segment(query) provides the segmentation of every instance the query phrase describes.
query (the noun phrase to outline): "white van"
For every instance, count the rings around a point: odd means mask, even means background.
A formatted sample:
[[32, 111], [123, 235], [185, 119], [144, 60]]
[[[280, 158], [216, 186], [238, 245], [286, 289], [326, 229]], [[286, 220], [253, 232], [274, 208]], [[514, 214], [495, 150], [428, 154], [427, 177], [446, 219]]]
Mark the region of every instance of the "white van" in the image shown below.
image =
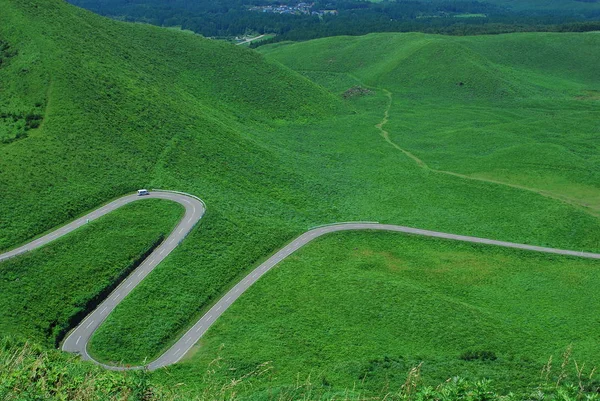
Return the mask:
[[138, 195], [139, 196], [148, 195], [150, 194], [148, 190], [146, 189], [141, 189], [137, 191]]

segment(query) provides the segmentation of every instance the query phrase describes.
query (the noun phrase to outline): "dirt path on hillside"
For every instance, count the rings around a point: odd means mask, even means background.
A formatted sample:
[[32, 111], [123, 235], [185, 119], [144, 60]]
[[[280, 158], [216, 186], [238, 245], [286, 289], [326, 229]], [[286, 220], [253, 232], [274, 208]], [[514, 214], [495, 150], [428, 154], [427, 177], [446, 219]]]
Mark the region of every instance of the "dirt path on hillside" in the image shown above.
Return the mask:
[[431, 170], [426, 163], [413, 154], [406, 150], [402, 148], [397, 144], [391, 140], [389, 136], [389, 132], [382, 127], [389, 122], [389, 113], [392, 103], [392, 93], [386, 89], [382, 89], [385, 93], [388, 98], [388, 104], [384, 112], [384, 117], [380, 123], [376, 124], [376, 128], [380, 131], [381, 136], [383, 137], [385, 141], [395, 148], [403, 153], [408, 157], [415, 161], [416, 164], [424, 169]]
[[387, 143], [411, 159], [420, 167], [424, 169], [435, 173], [449, 175], [467, 180], [485, 182], [528, 191], [566, 203], [579, 209], [595, 217], [600, 217], [600, 210], [596, 210], [591, 208], [586, 204], [580, 201], [555, 192], [548, 191], [506, 182], [483, 178], [470, 176], [456, 172], [434, 169], [428, 166], [425, 162], [415, 155], [397, 144], [391, 139], [388, 131], [383, 128], [389, 122], [389, 115], [393, 100], [393, 94], [389, 90], [382, 88], [377, 88], [383, 91], [388, 99], [388, 103], [384, 111], [384, 115], [382, 121], [374, 126], [379, 130], [381, 135]]
[[48, 118], [50, 111], [52, 97], [54, 84], [54, 79], [53, 81], [52, 76], [49, 81], [48, 87], [47, 87], [45, 96], [46, 98], [46, 102], [44, 110], [44, 115], [42, 119], [40, 126], [36, 129], [40, 132], [42, 132]]

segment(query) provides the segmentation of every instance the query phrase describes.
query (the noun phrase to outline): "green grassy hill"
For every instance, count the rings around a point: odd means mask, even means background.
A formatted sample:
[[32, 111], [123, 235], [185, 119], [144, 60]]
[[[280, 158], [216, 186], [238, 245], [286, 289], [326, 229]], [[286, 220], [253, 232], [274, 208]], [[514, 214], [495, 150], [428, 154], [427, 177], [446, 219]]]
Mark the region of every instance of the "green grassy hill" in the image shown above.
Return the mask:
[[[285, 69], [266, 62], [257, 54], [220, 43], [142, 25], [132, 26], [107, 20], [58, 1], [13, 1], [3, 0], [0, 37], [11, 56], [3, 58], [0, 78], [3, 83], [0, 112], [4, 118], [3, 131], [8, 143], [0, 144], [0, 167], [3, 191], [2, 204], [3, 217], [0, 227], [0, 249], [9, 247], [115, 195], [151, 184], [153, 178], [160, 175], [161, 161], [181, 139], [192, 134], [202, 150], [196, 157], [214, 165], [244, 163], [253, 157], [262, 160], [262, 169], [271, 169], [271, 157], [250, 141], [239, 138], [244, 125], [268, 120], [306, 118], [326, 114], [335, 104], [335, 100], [323, 90]], [[39, 124], [38, 128], [25, 129], [30, 114]], [[238, 150], [243, 148], [247, 154], [242, 161]], [[73, 31], [68, 35], [64, 34], [67, 26]], [[207, 178], [212, 176], [210, 169], [205, 169]], [[215, 155], [216, 141], [221, 142]]]
[[[485, 39], [447, 38], [419, 35], [379, 35], [271, 47], [268, 55], [172, 30], [107, 20], [56, 0], [0, 0], [0, 244], [0, 249], [11, 248], [113, 198], [141, 187], [174, 189], [195, 194], [207, 202], [207, 214], [185, 241], [124, 300], [91, 340], [90, 348], [100, 360], [136, 363], [159, 354], [230, 286], [262, 259], [311, 226], [338, 221], [371, 220], [531, 244], [600, 251], [600, 221], [578, 201], [560, 189], [546, 196], [526, 189], [465, 177], [482, 173], [473, 161], [474, 171], [460, 170], [482, 150], [476, 141], [460, 149], [440, 133], [463, 122], [473, 129], [489, 125], [500, 131], [503, 123], [520, 133], [527, 126], [526, 145], [537, 148], [540, 132], [533, 129], [546, 113], [556, 113], [557, 127], [552, 145], [573, 155], [560, 170], [550, 163], [559, 178], [597, 195], [595, 149], [585, 128], [595, 127], [595, 35], [567, 35], [558, 39], [579, 46], [584, 58], [572, 51], [573, 61], [547, 62], [540, 55], [522, 61], [520, 66], [505, 66]], [[141, 210], [125, 210], [40, 251], [0, 265], [0, 304], [14, 309], [0, 327], [0, 334], [22, 333], [48, 344], [61, 337], [55, 334], [91, 299], [176, 221], [177, 210], [153, 202]], [[390, 141], [410, 149], [432, 167], [458, 167], [454, 176], [425, 168], [380, 136], [387, 129]], [[183, 370], [206, 371], [203, 360], [191, 360], [173, 370], [183, 380], [190, 378]], [[511, 183], [532, 179], [523, 166], [513, 163], [507, 170]], [[85, 255], [98, 255], [98, 265], [85, 265], [85, 274], [73, 276]], [[358, 83], [372, 88], [366, 96], [340, 96]], [[523, 38], [543, 44], [548, 35], [489, 38], [490, 42]], [[38, 287], [44, 296], [15, 300], [15, 293]], [[134, 243], [132, 222], [143, 218], [143, 234]], [[437, 127], [406, 139], [403, 128]], [[445, 157], [427, 160], [432, 148]], [[565, 135], [559, 128], [577, 130], [577, 136]], [[60, 294], [61, 281], [68, 281], [68, 291]], [[472, 82], [460, 75], [462, 69], [472, 75]], [[26, 307], [36, 312], [22, 314], [16, 309]], [[511, 50], [518, 55], [525, 39]], [[111, 226], [124, 228], [117, 236]], [[70, 304], [62, 311], [53, 305]], [[59, 269], [54, 281], [47, 277]], [[84, 254], [74, 244], [86, 246]], [[305, 364], [296, 367], [304, 375]]]
[[28, 338], [47, 346], [54, 347], [74, 325], [81, 321], [115, 286], [113, 284], [123, 278], [145, 258], [170, 232], [183, 214], [183, 208], [176, 203], [151, 200], [127, 206], [85, 227], [47, 247], [32, 251], [23, 256], [3, 262], [0, 271], [0, 333]]
[[585, 370], [585, 388], [597, 388], [598, 382], [592, 367], [600, 365], [600, 346], [596, 340], [600, 298], [595, 290], [600, 284], [600, 262], [411, 236], [396, 233], [359, 232], [334, 234], [319, 239], [298, 252], [264, 277], [221, 317], [202, 340], [192, 357], [171, 372], [155, 372], [166, 385], [181, 381], [201, 384], [203, 372], [197, 368], [218, 359], [221, 367], [215, 375], [225, 382], [251, 372], [266, 361], [270, 361], [268, 373], [254, 379], [252, 387], [241, 391], [255, 396], [287, 391], [294, 381], [310, 381], [332, 393], [339, 393], [351, 388], [368, 396], [383, 396], [387, 390], [400, 387], [410, 369], [421, 364], [421, 384], [434, 386], [454, 375], [476, 381], [486, 376], [501, 393], [524, 394], [549, 379], [539, 373], [552, 357], [555, 369], [549, 373], [551, 383], [559, 381], [564, 353], [570, 348], [566, 370], [572, 370], [574, 360]]
[[356, 38], [338, 37], [296, 44], [270, 46], [261, 50], [267, 55], [334, 89], [341, 76], [354, 82], [387, 91], [390, 97], [389, 121], [384, 127], [392, 142], [422, 161], [422, 165], [438, 170], [524, 187], [577, 204], [596, 214], [600, 211], [600, 144], [597, 139], [600, 132], [598, 106], [600, 87], [596, 66], [600, 61], [600, 34], [517, 34], [458, 38], [417, 34], [375, 34]]

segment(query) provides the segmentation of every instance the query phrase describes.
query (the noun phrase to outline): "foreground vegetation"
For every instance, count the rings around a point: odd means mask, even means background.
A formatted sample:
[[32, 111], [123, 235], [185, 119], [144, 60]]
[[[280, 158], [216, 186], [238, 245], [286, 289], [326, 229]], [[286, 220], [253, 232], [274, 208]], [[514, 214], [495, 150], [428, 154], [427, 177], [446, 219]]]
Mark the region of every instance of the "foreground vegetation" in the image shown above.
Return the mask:
[[[240, 395], [239, 390], [251, 386], [252, 377], [265, 371], [258, 366], [254, 373], [226, 382], [219, 381], [213, 374], [220, 369], [214, 364], [209, 366], [202, 381], [206, 388], [201, 394], [192, 394], [181, 388], [168, 388], [153, 382], [145, 371], [111, 372], [88, 363], [83, 363], [72, 357], [58, 351], [45, 349], [38, 345], [9, 338], [5, 338], [0, 341], [0, 397], [5, 400], [54, 399], [79, 401], [96, 400], [165, 400], [232, 401], [254, 399]], [[387, 400], [410, 401], [434, 400], [445, 401], [501, 401], [543, 399], [568, 401], [585, 399], [593, 400], [598, 398], [597, 388], [590, 387], [587, 380], [579, 374], [578, 367], [565, 355], [559, 367], [544, 370], [539, 386], [531, 387], [529, 394], [522, 396], [513, 394], [501, 395], [491, 381], [470, 381], [455, 377], [435, 386], [424, 385], [421, 379], [419, 366], [408, 370], [403, 380], [392, 384], [379, 396], [365, 396], [353, 389], [333, 393], [319, 384], [304, 380], [285, 390], [262, 395], [259, 399], [283, 401], [303, 399], [307, 401], [318, 400]], [[547, 373], [554, 373], [559, 372], [560, 378], [557, 382], [549, 381]]]
[[262, 362], [269, 361], [270, 372], [254, 379], [248, 391], [256, 395], [286, 389], [300, 377], [306, 377], [334, 393], [349, 388], [366, 395], [378, 395], [381, 389], [392, 388], [402, 382], [410, 367], [419, 366], [422, 384], [434, 386], [452, 376], [459, 376], [472, 381], [491, 379], [497, 391], [525, 395], [540, 378], [540, 370], [551, 357], [553, 370], [547, 379], [551, 382], [561, 381], [559, 367], [566, 351], [577, 364], [583, 377], [593, 377], [584, 384], [596, 389], [600, 384], [591, 372], [600, 364], [600, 346], [595, 339], [600, 311], [600, 301], [596, 289], [600, 284], [600, 262], [596, 261], [391, 233], [373, 232], [335, 233], [318, 239], [293, 255], [249, 289], [212, 327], [192, 353], [192, 357], [169, 371], [154, 373], [168, 383], [183, 381], [190, 387], [201, 382], [201, 367], [218, 358], [222, 367], [218, 374], [225, 381], [247, 374]]
[[149, 384], [145, 372], [113, 373], [88, 363], [81, 363], [77, 358], [55, 350], [49, 350], [35, 343], [22, 341], [10, 337], [0, 340], [0, 399], [5, 400], [71, 400], [75, 401], [92, 400], [170, 400], [175, 399], [172, 395], [165, 391]]

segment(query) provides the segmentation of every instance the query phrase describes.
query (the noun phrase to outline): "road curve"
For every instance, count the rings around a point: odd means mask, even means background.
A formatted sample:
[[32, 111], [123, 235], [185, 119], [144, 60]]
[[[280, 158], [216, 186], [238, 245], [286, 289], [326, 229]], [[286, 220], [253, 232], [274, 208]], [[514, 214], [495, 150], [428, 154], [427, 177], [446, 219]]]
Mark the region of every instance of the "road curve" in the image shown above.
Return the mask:
[[62, 345], [64, 351], [80, 354], [84, 360], [91, 360], [109, 369], [116, 368], [93, 360], [87, 352], [87, 345], [94, 332], [118, 304], [180, 243], [202, 217], [205, 211], [205, 206], [198, 198], [182, 193], [163, 191], [152, 191], [149, 195], [141, 196], [134, 194], [124, 196], [101, 207], [56, 230], [20, 247], [0, 255], [0, 262], [43, 246], [73, 231], [78, 228], [123, 206], [133, 202], [148, 199], [163, 199], [176, 202], [184, 206], [185, 212], [183, 217], [175, 228], [170, 234], [116, 289], [101, 303], [67, 336]]
[[22, 253], [42, 246], [96, 218], [100, 217], [124, 205], [138, 200], [152, 198], [165, 199], [181, 203], [186, 209], [184, 217], [165, 241], [137, 268], [92, 312], [75, 328], [63, 342], [62, 349], [68, 352], [78, 353], [86, 360], [91, 360], [107, 369], [121, 370], [145, 368], [153, 370], [176, 363], [184, 356], [226, 309], [263, 275], [294, 252], [318, 237], [334, 232], [364, 230], [400, 232], [409, 234], [533, 251], [554, 254], [595, 259], [600, 259], [600, 254], [542, 247], [439, 232], [394, 225], [375, 223], [343, 223], [324, 226], [312, 229], [299, 236], [257, 267], [232, 288], [207, 312], [173, 345], [163, 354], [145, 366], [136, 367], [107, 365], [93, 360], [87, 352], [86, 347], [93, 333], [113, 310], [178, 244], [201, 218], [205, 210], [205, 206], [198, 198], [182, 193], [153, 191], [150, 195], [142, 197], [131, 195], [124, 196], [57, 230], [10, 252], [0, 255], [0, 261], [13, 257]]

